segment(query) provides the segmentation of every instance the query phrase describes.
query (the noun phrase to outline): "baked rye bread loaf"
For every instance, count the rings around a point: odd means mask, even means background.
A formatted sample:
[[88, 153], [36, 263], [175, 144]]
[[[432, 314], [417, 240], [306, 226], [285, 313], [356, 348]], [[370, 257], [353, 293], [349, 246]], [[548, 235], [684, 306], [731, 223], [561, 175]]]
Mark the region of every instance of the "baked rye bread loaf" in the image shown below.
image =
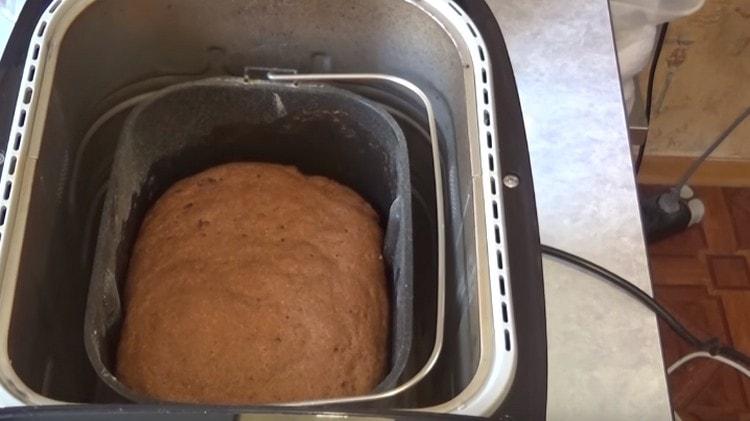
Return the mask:
[[158, 400], [212, 404], [248, 404], [283, 402], [367, 394], [382, 380], [388, 364], [389, 304], [385, 267], [382, 257], [383, 235], [376, 212], [352, 190], [326, 178], [302, 175], [295, 167], [261, 163], [234, 163], [218, 166], [177, 182], [148, 210], [133, 248], [124, 293], [124, 321], [117, 354], [116, 372], [119, 380], [135, 391]]

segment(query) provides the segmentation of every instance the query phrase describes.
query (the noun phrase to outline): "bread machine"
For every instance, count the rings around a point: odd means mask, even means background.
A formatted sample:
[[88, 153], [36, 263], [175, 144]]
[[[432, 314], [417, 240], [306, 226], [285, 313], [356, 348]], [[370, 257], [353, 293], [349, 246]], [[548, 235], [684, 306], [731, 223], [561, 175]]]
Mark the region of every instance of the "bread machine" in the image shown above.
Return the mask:
[[[0, 138], [8, 140], [2, 171], [0, 210], [0, 406], [0, 417], [43, 419], [153, 418], [306, 417], [442, 417], [448, 414], [513, 419], [542, 419], [546, 411], [546, 346], [542, 279], [533, 187], [521, 113], [510, 64], [498, 23], [484, 0], [41, 0], [27, 2], [0, 63]], [[415, 247], [414, 256], [424, 253], [423, 271], [437, 276], [415, 277], [411, 367], [395, 387], [359, 397], [268, 406], [222, 407], [124, 403], [108, 398], [85, 353], [83, 323], [97, 229], [96, 224], [116, 140], [128, 111], [147, 93], [180, 83], [221, 76], [305, 83], [310, 80], [337, 85], [377, 102], [398, 121], [409, 140], [411, 164], [440, 167], [434, 193], [443, 201], [428, 201], [444, 246]], [[433, 141], [433, 155], [419, 155], [418, 150]]]

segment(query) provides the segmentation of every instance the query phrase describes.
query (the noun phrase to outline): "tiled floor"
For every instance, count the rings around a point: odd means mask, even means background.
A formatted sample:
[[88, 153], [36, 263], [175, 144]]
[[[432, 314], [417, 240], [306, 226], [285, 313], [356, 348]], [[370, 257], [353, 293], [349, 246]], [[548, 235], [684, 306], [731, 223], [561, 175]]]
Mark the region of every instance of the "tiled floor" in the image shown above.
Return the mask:
[[[656, 297], [686, 325], [705, 339], [714, 336], [750, 355], [750, 189], [739, 189], [715, 187], [696, 187], [696, 195], [706, 203], [707, 213], [703, 222], [678, 235], [649, 246], [651, 270]], [[683, 420], [750, 420], [750, 381], [732, 369], [712, 360], [698, 359], [687, 364], [668, 378], [673, 404]], [[665, 361], [667, 366], [693, 350], [666, 327], [660, 325]]]

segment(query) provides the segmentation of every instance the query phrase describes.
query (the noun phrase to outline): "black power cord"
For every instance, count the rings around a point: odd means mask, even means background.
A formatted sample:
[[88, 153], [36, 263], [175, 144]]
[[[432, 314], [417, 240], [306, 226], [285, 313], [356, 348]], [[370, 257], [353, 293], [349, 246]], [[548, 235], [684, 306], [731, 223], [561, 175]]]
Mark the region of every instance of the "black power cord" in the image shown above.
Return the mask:
[[655, 47], [653, 56], [649, 71], [649, 78], [647, 84], [646, 96], [644, 105], [646, 118], [649, 123], [652, 116], [652, 105], [655, 76], [661, 54], [668, 30], [669, 23], [667, 22], [661, 25], [660, 30]]
[[541, 249], [543, 253], [569, 263], [594, 274], [620, 288], [652, 311], [686, 342], [698, 350], [705, 351], [714, 356], [719, 355], [731, 360], [746, 367], [750, 368], [750, 357], [735, 349], [721, 344], [717, 337], [705, 341], [701, 340], [693, 334], [657, 301], [631, 282], [593, 262], [554, 247], [542, 244]]
[[[661, 24], [661, 26], [658, 38], [655, 45], [654, 52], [650, 66], [644, 103], [646, 122], [650, 125], [652, 113], [652, 105], [654, 85], [655, 75], [665, 40], [669, 25], [668, 23]], [[646, 145], [648, 141], [648, 131], [643, 143], [639, 148], [635, 164], [636, 174], [640, 170], [641, 164], [644, 156]]]

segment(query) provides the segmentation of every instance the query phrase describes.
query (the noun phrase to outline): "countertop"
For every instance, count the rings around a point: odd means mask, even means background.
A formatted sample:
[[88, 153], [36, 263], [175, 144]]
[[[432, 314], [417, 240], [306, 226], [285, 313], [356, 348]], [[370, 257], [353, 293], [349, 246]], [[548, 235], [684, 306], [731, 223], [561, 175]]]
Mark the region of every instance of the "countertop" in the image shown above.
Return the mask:
[[[627, 278], [650, 293], [651, 288], [630, 157], [625, 119], [607, 0], [488, 0], [500, 23], [514, 69], [526, 128], [536, 193], [542, 242], [588, 258]], [[547, 413], [550, 420], [631, 420], [671, 420], [671, 412], [655, 316], [638, 303], [604, 282], [558, 261], [544, 257], [549, 372]]]
[[[646, 291], [652, 292], [627, 135], [627, 129], [607, 0], [487, 0], [497, 17], [507, 44], [517, 83], [530, 152], [542, 242], [587, 258], [625, 277]], [[658, 331], [655, 316], [640, 304], [605, 282], [552, 258], [543, 257], [547, 319], [548, 361], [548, 420], [672, 420]]]

